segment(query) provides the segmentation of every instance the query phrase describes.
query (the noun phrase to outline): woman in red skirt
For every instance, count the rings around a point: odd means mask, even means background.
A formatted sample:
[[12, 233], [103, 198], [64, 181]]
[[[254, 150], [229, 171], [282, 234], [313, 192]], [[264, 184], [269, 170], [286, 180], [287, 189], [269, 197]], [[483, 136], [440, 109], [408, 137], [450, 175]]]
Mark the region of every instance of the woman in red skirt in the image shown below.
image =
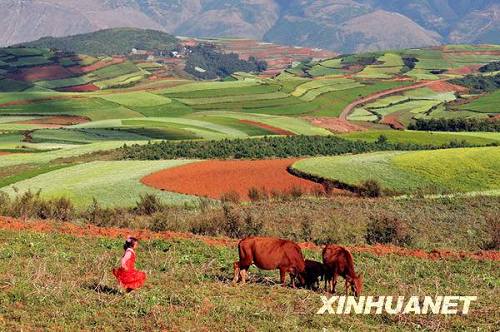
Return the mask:
[[138, 240], [133, 237], [128, 237], [124, 245], [125, 252], [121, 260], [121, 267], [113, 269], [113, 273], [119, 282], [121, 286], [125, 288], [127, 292], [140, 288], [144, 283], [146, 279], [146, 273], [135, 269], [135, 263], [136, 257], [135, 250], [138, 245]]

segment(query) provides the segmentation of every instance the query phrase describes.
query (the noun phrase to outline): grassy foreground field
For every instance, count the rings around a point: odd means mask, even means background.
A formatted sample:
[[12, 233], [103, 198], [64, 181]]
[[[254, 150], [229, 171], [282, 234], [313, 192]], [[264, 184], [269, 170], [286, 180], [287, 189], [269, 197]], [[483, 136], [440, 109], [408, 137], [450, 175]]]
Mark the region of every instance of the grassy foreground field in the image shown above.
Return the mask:
[[359, 185], [364, 181], [371, 179], [379, 182], [384, 188], [399, 192], [410, 193], [420, 189], [431, 189], [440, 192], [458, 192], [500, 190], [500, 177], [498, 171], [500, 167], [500, 147], [487, 147], [485, 148], [452, 149], [446, 150], [407, 152], [380, 152], [348, 156], [330, 157], [322, 157], [303, 160], [294, 164], [293, 168], [303, 172], [355, 186]]
[[[149, 273], [145, 288], [127, 295], [121, 294], [110, 271], [117, 264], [122, 252], [122, 239], [78, 237], [66, 235], [0, 230], [0, 238], [2, 245], [0, 276], [2, 288], [0, 295], [0, 326], [7, 330], [78, 330], [85, 329], [108, 330], [205, 330], [268, 330], [285, 329], [294, 330], [298, 327], [305, 331], [322, 330], [345, 330], [368, 331], [377, 325], [377, 330], [394, 331], [422, 329], [429, 330], [495, 330], [498, 307], [495, 290], [499, 276], [499, 263], [494, 261], [452, 260], [429, 260], [391, 255], [355, 254], [356, 268], [365, 274], [365, 295], [392, 295], [399, 296], [445, 294], [478, 296], [478, 301], [474, 303], [468, 316], [420, 315], [315, 315], [322, 304], [320, 294], [312, 291], [283, 288], [277, 285], [277, 272], [263, 273], [251, 268], [251, 283], [243, 287], [231, 285], [232, 263], [237, 257], [235, 248], [209, 245], [197, 240], [179, 240], [175, 239], [143, 241], [138, 251], [138, 267]], [[307, 250], [304, 255], [318, 259], [320, 252]]]

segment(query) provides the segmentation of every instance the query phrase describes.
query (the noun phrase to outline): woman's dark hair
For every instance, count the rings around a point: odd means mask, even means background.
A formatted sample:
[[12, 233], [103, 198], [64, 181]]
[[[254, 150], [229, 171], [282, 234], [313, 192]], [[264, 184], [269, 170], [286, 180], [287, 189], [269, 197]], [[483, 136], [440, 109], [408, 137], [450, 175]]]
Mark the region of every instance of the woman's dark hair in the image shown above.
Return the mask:
[[128, 237], [126, 241], [125, 240], [124, 249], [125, 250], [129, 249], [127, 248], [132, 248], [137, 241], [138, 243], [138, 239], [134, 237]]

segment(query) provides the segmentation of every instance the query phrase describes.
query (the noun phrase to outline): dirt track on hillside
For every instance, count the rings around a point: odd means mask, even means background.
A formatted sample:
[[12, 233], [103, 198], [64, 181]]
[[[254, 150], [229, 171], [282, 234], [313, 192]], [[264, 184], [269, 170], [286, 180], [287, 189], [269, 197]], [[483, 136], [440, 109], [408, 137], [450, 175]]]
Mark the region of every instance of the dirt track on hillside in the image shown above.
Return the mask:
[[[146, 230], [136, 230], [121, 228], [106, 228], [89, 225], [85, 226], [80, 226], [70, 223], [42, 221], [25, 221], [17, 219], [5, 217], [0, 217], [0, 229], [15, 231], [27, 231], [45, 233], [49, 234], [52, 233], [65, 234], [77, 237], [90, 237], [125, 238], [131, 235], [135, 236], [142, 240], [157, 239], [191, 239], [201, 241], [209, 245], [218, 246], [236, 247], [238, 240], [228, 238], [199, 236], [190, 233], [164, 232], [154, 232]], [[467, 259], [483, 261], [500, 261], [500, 251], [489, 251], [467, 252], [463, 251], [439, 250], [427, 251], [416, 249], [409, 249], [395, 246], [383, 245], [375, 245], [373, 246], [364, 246], [348, 247], [353, 253], [367, 253], [380, 256], [389, 255], [393, 255], [431, 260], [448, 259], [454, 260], [461, 259]], [[311, 243], [300, 243], [299, 245], [304, 249], [319, 251], [321, 247]]]
[[340, 115], [339, 118], [346, 121], [351, 112], [358, 106], [369, 102], [374, 101], [382, 97], [390, 95], [397, 93], [415, 89], [425, 87], [431, 85], [436, 84], [436, 82], [441, 82], [445, 80], [438, 80], [436, 81], [427, 81], [407, 86], [399, 87], [378, 92], [363, 98], [357, 100], [353, 102], [346, 106]]
[[248, 120], [247, 120], [241, 119], [243, 120], [239, 120], [239, 122], [247, 124], [264, 129], [265, 130], [269, 131], [274, 134], [278, 135], [293, 136], [296, 134], [292, 132], [281, 128], [280, 128], [269, 125], [259, 122]]

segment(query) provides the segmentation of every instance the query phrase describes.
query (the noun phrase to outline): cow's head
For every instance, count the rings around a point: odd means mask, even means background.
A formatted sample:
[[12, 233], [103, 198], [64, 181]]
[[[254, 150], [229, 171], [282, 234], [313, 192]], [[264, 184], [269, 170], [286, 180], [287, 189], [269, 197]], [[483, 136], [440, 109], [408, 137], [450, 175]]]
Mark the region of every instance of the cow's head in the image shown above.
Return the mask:
[[301, 272], [295, 272], [295, 276], [296, 276], [298, 280], [300, 285], [302, 286], [306, 286], [306, 284], [307, 272], [305, 271]]
[[356, 297], [360, 296], [361, 293], [363, 289], [363, 276], [364, 275], [361, 274], [357, 275], [353, 278], [350, 279], [351, 290], [353, 291]]

